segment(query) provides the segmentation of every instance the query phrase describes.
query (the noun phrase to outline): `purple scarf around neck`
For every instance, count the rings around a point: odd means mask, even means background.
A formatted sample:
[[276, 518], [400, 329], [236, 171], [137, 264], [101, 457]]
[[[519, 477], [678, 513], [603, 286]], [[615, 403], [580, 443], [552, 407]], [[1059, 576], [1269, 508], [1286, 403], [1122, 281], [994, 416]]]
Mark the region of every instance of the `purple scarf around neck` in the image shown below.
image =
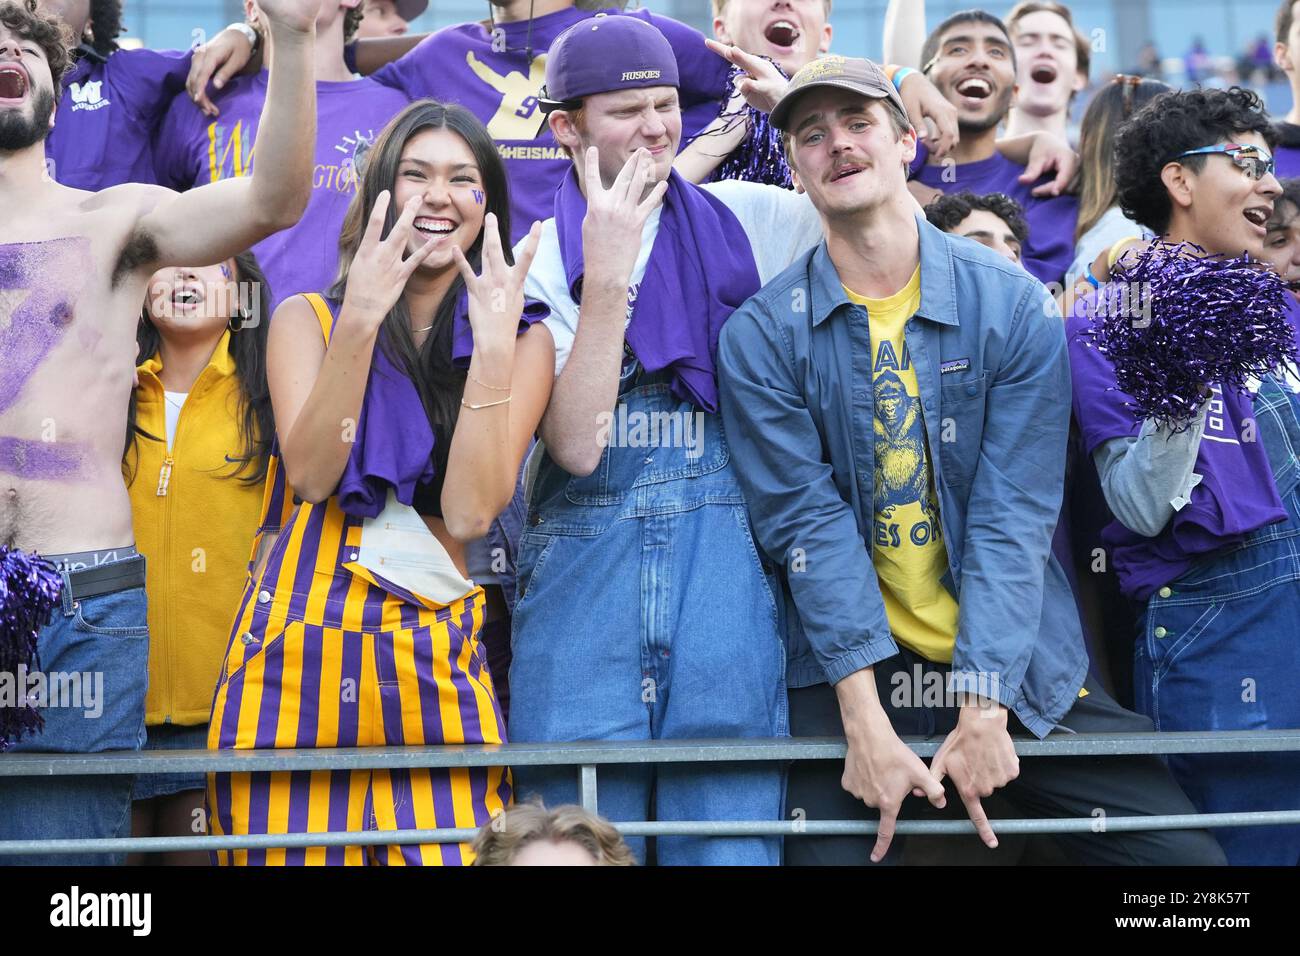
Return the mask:
[[[434, 460], [435, 435], [414, 382], [392, 360], [378, 339], [372, 354], [371, 367], [349, 457], [337, 490], [340, 507], [347, 514], [368, 519], [377, 516], [386, 505], [388, 490], [392, 488], [399, 503], [412, 506], [417, 486], [430, 483], [436, 476]], [[474, 349], [467, 290], [462, 289], [453, 321], [452, 359], [456, 365], [467, 369]], [[526, 300], [518, 331], [520, 335], [533, 324], [549, 315], [549, 308], [533, 300]], [[326, 299], [337, 323], [340, 303]]]
[[[626, 333], [627, 344], [648, 373], [671, 368], [674, 394], [710, 412], [717, 412], [716, 356], [720, 331], [727, 318], [761, 286], [747, 235], [730, 209], [716, 197], [686, 181], [674, 170], [663, 204], [659, 229], [642, 282], [638, 288]], [[570, 295], [580, 304], [584, 270], [582, 223], [588, 207], [573, 170], [560, 184], [555, 203], [557, 232]]]
[[392, 487], [398, 501], [408, 506], [413, 503], [417, 484], [427, 484], [435, 478], [433, 458], [435, 435], [414, 383], [391, 359], [383, 345], [382, 329], [374, 346], [369, 375], [350, 453], [337, 492], [341, 509], [347, 514], [365, 518], [375, 518], [386, 506], [388, 490]]

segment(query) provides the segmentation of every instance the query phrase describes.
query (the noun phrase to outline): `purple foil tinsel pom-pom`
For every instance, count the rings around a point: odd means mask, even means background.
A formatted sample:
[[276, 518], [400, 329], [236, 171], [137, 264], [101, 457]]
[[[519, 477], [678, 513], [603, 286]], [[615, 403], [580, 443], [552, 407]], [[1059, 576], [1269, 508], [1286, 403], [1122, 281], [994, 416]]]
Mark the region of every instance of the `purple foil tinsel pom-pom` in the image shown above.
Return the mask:
[[1119, 389], [1130, 396], [1136, 420], [1150, 419], [1176, 431], [1184, 430], [1196, 416], [1208, 385], [1215, 384], [1243, 391], [1249, 378], [1259, 378], [1286, 360], [1297, 360], [1296, 335], [1287, 317], [1287, 291], [1282, 278], [1246, 255], [1232, 259], [1204, 255], [1204, 250], [1190, 243], [1172, 244], [1157, 241], [1139, 254], [1126, 256], [1113, 270], [1112, 279], [1092, 300], [1094, 323], [1086, 333], [1092, 346], [1111, 360]]
[[747, 122], [750, 130], [744, 141], [723, 160], [710, 177], [710, 181], [737, 180], [778, 186], [788, 189], [794, 188], [791, 173], [786, 161], [780, 133], [771, 123], [767, 114], [745, 104], [740, 111], [728, 110], [732, 95], [739, 80], [747, 75], [743, 70], [733, 67], [729, 75], [726, 93], [719, 116], [730, 121], [726, 129], [734, 128], [730, 123]]
[[35, 555], [0, 546], [0, 683], [9, 683], [9, 688], [0, 687], [0, 752], [25, 734], [37, 732], [43, 727], [43, 717], [26, 699], [26, 681], [20, 679], [22, 675], [38, 670], [37, 639], [40, 630], [47, 622], [51, 611], [60, 600], [62, 578], [54, 566]]

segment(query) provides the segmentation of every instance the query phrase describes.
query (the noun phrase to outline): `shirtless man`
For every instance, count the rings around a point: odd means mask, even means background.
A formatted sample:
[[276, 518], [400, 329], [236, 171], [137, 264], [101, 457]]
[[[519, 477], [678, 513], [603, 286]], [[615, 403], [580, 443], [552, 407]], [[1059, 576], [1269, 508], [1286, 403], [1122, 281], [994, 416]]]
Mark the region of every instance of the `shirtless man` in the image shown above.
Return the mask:
[[[11, 750], [82, 752], [138, 749], [142, 743], [147, 660], [144, 560], [133, 549], [132, 518], [120, 466], [136, 349], [135, 328], [150, 276], [162, 266], [220, 262], [299, 220], [309, 195], [316, 112], [312, 69], [315, 18], [323, 0], [266, 0], [262, 4], [277, 48], [255, 173], [179, 194], [156, 185], [125, 184], [95, 194], [61, 185], [47, 177], [44, 150], [69, 57], [70, 38], [57, 21], [38, 12], [35, 0], [2, 0], [0, 15], [0, 251], [0, 544], [38, 553], [57, 563], [63, 574], [62, 602], [38, 638], [40, 674], [26, 674], [15, 703], [0, 696], [0, 706], [38, 706], [44, 730], [10, 745]], [[110, 837], [129, 831], [131, 777], [6, 778], [0, 789], [0, 840]], [[58, 855], [21, 862], [105, 863], [105, 855]]]

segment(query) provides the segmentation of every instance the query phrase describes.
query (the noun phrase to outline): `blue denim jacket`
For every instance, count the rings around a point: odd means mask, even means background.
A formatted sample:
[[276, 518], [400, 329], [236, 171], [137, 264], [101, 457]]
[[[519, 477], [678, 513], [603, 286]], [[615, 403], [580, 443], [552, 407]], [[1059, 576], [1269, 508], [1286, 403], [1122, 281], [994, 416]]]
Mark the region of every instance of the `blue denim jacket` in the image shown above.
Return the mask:
[[[960, 603], [951, 687], [999, 699], [1038, 737], [1049, 733], [1073, 704], [1087, 672], [1087, 659], [1076, 607], [1063, 570], [1049, 549], [1062, 500], [1071, 395], [1064, 324], [1046, 288], [1022, 270], [974, 242], [945, 235], [920, 217], [921, 305], [904, 332], [920, 391], [925, 432], [950, 567], [942, 582]], [[822, 242], [750, 299], [725, 323], [719, 349], [720, 390], [726, 430], [760, 544], [783, 570], [790, 687], [834, 682], [897, 653], [872, 561], [874, 445], [870, 334], [866, 310], [850, 301]]]

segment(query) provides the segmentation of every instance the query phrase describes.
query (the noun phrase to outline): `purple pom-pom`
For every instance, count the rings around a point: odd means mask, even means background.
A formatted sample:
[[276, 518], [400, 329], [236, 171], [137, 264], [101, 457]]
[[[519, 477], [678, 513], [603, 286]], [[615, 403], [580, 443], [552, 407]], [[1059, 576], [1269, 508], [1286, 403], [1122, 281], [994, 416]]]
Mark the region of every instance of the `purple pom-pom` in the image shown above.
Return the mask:
[[1248, 379], [1261, 377], [1285, 361], [1297, 359], [1296, 334], [1288, 318], [1287, 290], [1282, 278], [1247, 255], [1234, 259], [1205, 255], [1203, 249], [1190, 243], [1171, 244], [1157, 241], [1135, 257], [1128, 256], [1113, 270], [1112, 279], [1091, 301], [1089, 315], [1096, 320], [1086, 333], [1092, 346], [1111, 360], [1119, 389], [1129, 395], [1136, 420], [1150, 419], [1175, 431], [1182, 431], [1195, 419], [1210, 384], [1244, 392]]
[[772, 125], [767, 114], [746, 104], [739, 110], [728, 109], [738, 81], [747, 75], [743, 70], [733, 67], [729, 74], [726, 93], [718, 116], [728, 121], [724, 128], [710, 135], [720, 135], [733, 129], [735, 123], [747, 122], [749, 131], [744, 141], [726, 157], [709, 177], [710, 181], [738, 180], [779, 186], [788, 189], [793, 188], [792, 176], [786, 161], [780, 132]]
[[0, 545], [0, 680], [9, 684], [13, 692], [0, 695], [0, 752], [25, 734], [38, 732], [43, 726], [43, 716], [27, 702], [25, 681], [20, 681], [20, 675], [38, 670], [37, 639], [40, 630], [47, 622], [51, 611], [60, 600], [62, 580], [54, 566], [37, 556]]

